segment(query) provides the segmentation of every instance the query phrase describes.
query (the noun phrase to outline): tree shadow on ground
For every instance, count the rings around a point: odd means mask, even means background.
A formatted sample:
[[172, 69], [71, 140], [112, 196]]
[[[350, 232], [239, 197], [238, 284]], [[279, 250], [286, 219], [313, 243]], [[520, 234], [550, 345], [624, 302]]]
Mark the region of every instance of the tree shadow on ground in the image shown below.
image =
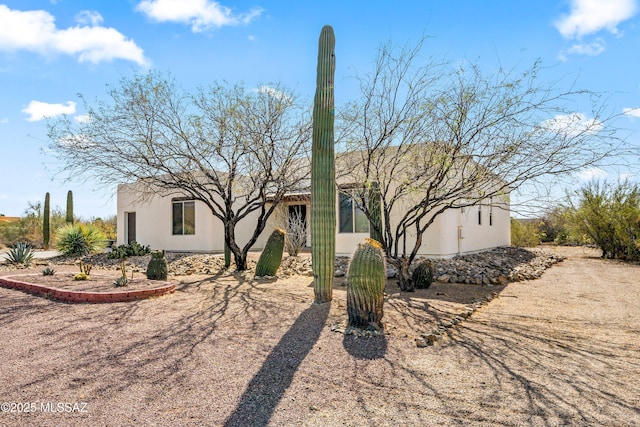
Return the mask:
[[300, 314], [294, 323], [267, 357], [258, 373], [253, 377], [240, 399], [238, 406], [225, 422], [224, 426], [267, 426], [277, 405], [292, 382], [296, 371], [319, 338], [327, 320], [330, 308], [330, 303], [318, 305], [313, 305]]
[[387, 338], [382, 334], [371, 336], [363, 336], [361, 337], [354, 334], [347, 335], [345, 334], [343, 341], [343, 346], [348, 353], [357, 359], [366, 360], [371, 360], [380, 359], [384, 357], [387, 351]]
[[[638, 419], [640, 412], [636, 401], [623, 398], [624, 395], [637, 396], [640, 392], [640, 387], [628, 378], [629, 370], [640, 372], [640, 364], [637, 360], [637, 349], [633, 349], [624, 343], [606, 342], [581, 333], [569, 332], [578, 328], [599, 328], [601, 325], [590, 325], [582, 321], [564, 322], [558, 327], [533, 325], [527, 316], [517, 316], [507, 319], [493, 319], [488, 323], [476, 321], [466, 324], [464, 334], [458, 339], [454, 339], [454, 343], [467, 351], [471, 357], [485, 366], [498, 384], [507, 383], [512, 384], [528, 414], [530, 424], [536, 424], [543, 420], [544, 425], [553, 425], [557, 422], [564, 424], [596, 425], [606, 420], [613, 424], [625, 424], [628, 417]], [[499, 406], [502, 402], [486, 400], [482, 404]], [[617, 391], [630, 389], [634, 391], [622, 395]]]

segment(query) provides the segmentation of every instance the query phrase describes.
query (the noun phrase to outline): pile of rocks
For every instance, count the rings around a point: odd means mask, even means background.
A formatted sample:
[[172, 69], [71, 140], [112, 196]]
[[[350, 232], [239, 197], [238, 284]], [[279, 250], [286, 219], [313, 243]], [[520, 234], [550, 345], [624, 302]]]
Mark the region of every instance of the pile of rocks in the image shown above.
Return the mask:
[[441, 282], [476, 284], [503, 284], [510, 282], [536, 279], [540, 277], [546, 269], [559, 262], [563, 261], [565, 257], [538, 249], [528, 250], [520, 248], [504, 247], [480, 253], [455, 257], [451, 259], [442, 259], [432, 260], [434, 266], [436, 279]]
[[[456, 257], [449, 259], [432, 259], [434, 266], [436, 279], [441, 282], [476, 284], [502, 284], [512, 281], [519, 281], [539, 278], [547, 268], [565, 258], [542, 250], [528, 250], [517, 248], [506, 247], [495, 249], [481, 253]], [[236, 270], [233, 261], [228, 271], [224, 267], [224, 260], [222, 254], [202, 254], [167, 252], [166, 257], [170, 275], [178, 276], [198, 274], [202, 275], [219, 274], [223, 272]], [[310, 256], [299, 256], [297, 257], [285, 257], [277, 274], [280, 278], [300, 275], [313, 276]], [[108, 254], [97, 254], [82, 258], [84, 263], [88, 263], [97, 268], [120, 269], [121, 260], [108, 258]], [[78, 263], [78, 257], [57, 257], [52, 259], [35, 261], [33, 267], [52, 265], [72, 265]], [[126, 266], [136, 271], [145, 271], [151, 255], [126, 258]], [[348, 270], [350, 257], [336, 257], [334, 277], [344, 277]], [[394, 278], [398, 273], [393, 266], [387, 265], [387, 278]], [[247, 274], [255, 272], [256, 260], [249, 258]], [[15, 269], [14, 265], [0, 264], [0, 270]], [[413, 266], [421, 260], [417, 259]]]

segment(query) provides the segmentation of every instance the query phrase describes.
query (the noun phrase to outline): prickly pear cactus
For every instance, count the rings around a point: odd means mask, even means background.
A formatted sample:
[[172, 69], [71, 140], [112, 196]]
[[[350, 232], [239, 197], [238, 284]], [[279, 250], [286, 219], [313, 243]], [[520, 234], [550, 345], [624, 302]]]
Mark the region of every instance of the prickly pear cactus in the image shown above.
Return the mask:
[[385, 258], [380, 243], [372, 239], [366, 239], [365, 242], [359, 244], [354, 254], [349, 267], [347, 278], [347, 309], [350, 327], [373, 330], [381, 330], [383, 326], [381, 320], [383, 316], [383, 294], [386, 282], [386, 275]]
[[413, 284], [416, 289], [428, 289], [433, 282], [434, 276], [434, 268], [432, 262], [428, 260], [424, 260], [417, 264], [412, 274], [412, 280]]
[[153, 280], [166, 280], [168, 271], [167, 270], [167, 264], [165, 258], [165, 250], [159, 251], [153, 251], [151, 254], [151, 259], [148, 265], [146, 273], [148, 279]]
[[280, 228], [276, 228], [269, 237], [258, 261], [255, 276], [274, 276], [280, 265], [282, 260], [286, 232]]
[[314, 101], [313, 118], [312, 151], [311, 184], [311, 223], [312, 245], [312, 264], [314, 276], [314, 291], [316, 304], [332, 301], [332, 293], [335, 257], [336, 208], [335, 167], [334, 138], [334, 85], [335, 63], [335, 36], [331, 26], [326, 25], [322, 29], [319, 40], [317, 74], [317, 83]]

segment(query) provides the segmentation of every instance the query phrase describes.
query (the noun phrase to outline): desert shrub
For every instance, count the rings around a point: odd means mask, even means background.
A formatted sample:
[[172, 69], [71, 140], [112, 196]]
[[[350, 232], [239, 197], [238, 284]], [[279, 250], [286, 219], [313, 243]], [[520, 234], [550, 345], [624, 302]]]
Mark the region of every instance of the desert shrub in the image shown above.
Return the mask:
[[516, 247], [532, 247], [540, 244], [540, 232], [538, 226], [538, 221], [535, 220], [531, 221], [522, 220], [511, 218], [511, 246]]
[[112, 240], [116, 240], [116, 234], [117, 216], [113, 215], [108, 217], [104, 219], [99, 217], [97, 218], [92, 218], [90, 222], [92, 224], [99, 228], [105, 235], [107, 239]]
[[106, 243], [104, 234], [99, 229], [92, 225], [73, 225], [69, 224], [60, 228], [56, 233], [56, 249], [66, 255], [86, 255], [100, 250], [104, 248]]
[[302, 212], [298, 209], [293, 211], [288, 220], [285, 243], [285, 247], [289, 256], [297, 256], [300, 250], [306, 242], [307, 232], [306, 219], [302, 216]]
[[32, 247], [28, 243], [24, 242], [20, 242], [12, 246], [6, 256], [8, 261], [17, 264], [22, 264], [28, 267], [30, 264], [34, 255]]
[[613, 184], [592, 182], [579, 189], [569, 201], [568, 222], [570, 231], [573, 235], [584, 236], [600, 248], [602, 252], [602, 257], [629, 260], [640, 260], [640, 186], [631, 184], [627, 182]]
[[151, 253], [151, 249], [149, 245], [144, 246], [133, 240], [130, 244], [124, 245], [120, 245], [112, 249], [112, 250], [109, 254], [109, 258], [116, 259], [124, 259], [131, 256], [142, 256]]

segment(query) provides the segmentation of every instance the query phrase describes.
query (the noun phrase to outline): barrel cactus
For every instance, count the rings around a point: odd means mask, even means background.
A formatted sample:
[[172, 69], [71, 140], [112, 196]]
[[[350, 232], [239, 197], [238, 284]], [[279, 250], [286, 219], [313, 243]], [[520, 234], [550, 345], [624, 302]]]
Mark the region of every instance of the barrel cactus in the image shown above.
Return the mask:
[[146, 275], [148, 279], [153, 280], [166, 280], [168, 272], [167, 263], [165, 257], [165, 250], [159, 251], [153, 251], [151, 254], [151, 259], [147, 267]]
[[286, 232], [280, 228], [276, 228], [269, 237], [258, 261], [256, 268], [256, 276], [274, 276], [281, 263], [283, 254]]
[[366, 239], [365, 242], [359, 244], [354, 254], [349, 267], [347, 278], [347, 309], [349, 321], [349, 326], [361, 329], [378, 330], [382, 329], [383, 305], [383, 294], [386, 282], [386, 274], [385, 257], [380, 243], [372, 239]]
[[316, 304], [332, 301], [332, 294], [335, 258], [336, 208], [334, 133], [334, 114], [335, 35], [331, 26], [326, 25], [322, 28], [319, 40], [316, 89], [314, 100], [313, 117], [311, 181], [311, 222], [312, 244], [312, 265], [314, 276], [314, 291]]
[[412, 276], [412, 280], [413, 284], [416, 289], [428, 289], [433, 282], [434, 278], [434, 268], [432, 262], [428, 260], [424, 260], [417, 264], [413, 271]]

